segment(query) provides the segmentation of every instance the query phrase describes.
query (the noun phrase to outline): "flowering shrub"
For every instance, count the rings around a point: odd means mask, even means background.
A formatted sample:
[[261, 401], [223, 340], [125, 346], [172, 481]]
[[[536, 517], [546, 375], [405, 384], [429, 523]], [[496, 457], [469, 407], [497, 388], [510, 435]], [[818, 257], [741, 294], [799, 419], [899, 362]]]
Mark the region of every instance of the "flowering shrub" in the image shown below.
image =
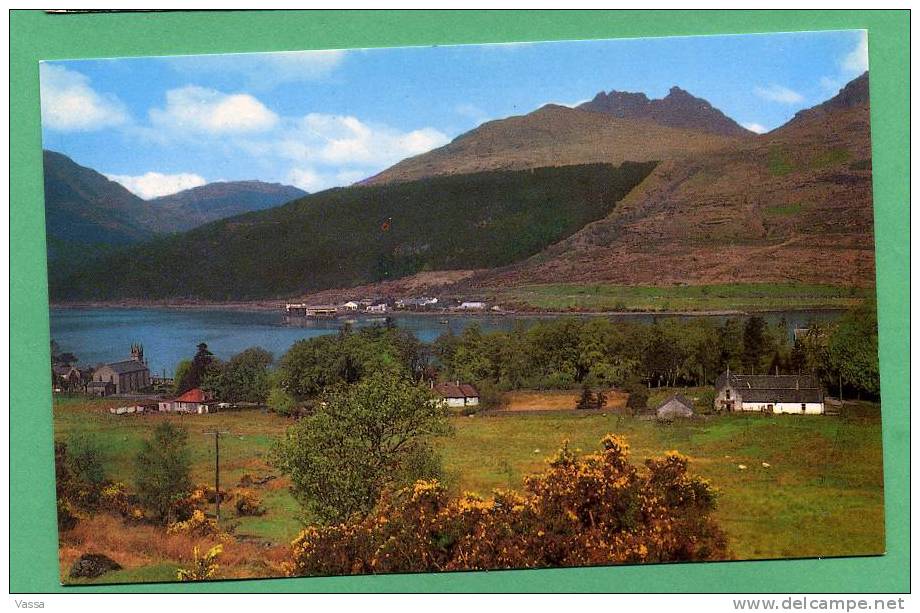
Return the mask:
[[266, 511], [262, 506], [260, 497], [249, 489], [241, 489], [237, 491], [235, 499], [235, 507], [238, 516], [258, 516], [263, 515]]
[[203, 537], [219, 534], [219, 529], [216, 520], [206, 517], [203, 511], [196, 509], [188, 520], [175, 522], [167, 525], [167, 534], [189, 534], [194, 536]]
[[335, 525], [307, 528], [293, 541], [293, 556], [287, 571], [291, 576], [599, 565], [719, 559], [727, 556], [725, 537], [710, 515], [715, 506], [715, 494], [706, 480], [687, 474], [687, 460], [675, 452], [646, 462], [647, 471], [639, 472], [628, 460], [628, 447], [622, 439], [609, 435], [601, 441], [601, 452], [578, 457], [564, 445], [543, 473], [526, 478], [523, 493], [496, 489], [489, 500], [468, 493], [453, 499], [438, 481], [418, 481], [411, 487], [385, 493], [373, 513]]
[[128, 514], [130, 505], [130, 499], [125, 484], [118, 482], [114, 482], [108, 484], [102, 488], [100, 495], [100, 507], [106, 511], [124, 516]]
[[199, 546], [195, 546], [193, 552], [193, 564], [191, 568], [187, 569], [178, 568], [177, 575], [179, 581], [197, 581], [210, 579], [214, 577], [219, 566], [216, 562], [217, 557], [223, 552], [223, 545], [219, 544], [213, 547], [203, 555], [200, 554]]

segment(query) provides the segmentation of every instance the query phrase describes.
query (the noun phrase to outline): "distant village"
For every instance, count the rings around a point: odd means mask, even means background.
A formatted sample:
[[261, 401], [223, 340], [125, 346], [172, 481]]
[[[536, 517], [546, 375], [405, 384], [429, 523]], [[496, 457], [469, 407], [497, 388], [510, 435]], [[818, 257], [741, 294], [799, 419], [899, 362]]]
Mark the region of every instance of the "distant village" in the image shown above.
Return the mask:
[[359, 300], [351, 300], [338, 304], [321, 304], [289, 303], [284, 305], [285, 316], [313, 319], [327, 319], [359, 314], [380, 315], [392, 312], [465, 313], [476, 312], [511, 313], [496, 305], [492, 305], [482, 300], [441, 299], [435, 297], [411, 297], [398, 299], [390, 298], [367, 298]]

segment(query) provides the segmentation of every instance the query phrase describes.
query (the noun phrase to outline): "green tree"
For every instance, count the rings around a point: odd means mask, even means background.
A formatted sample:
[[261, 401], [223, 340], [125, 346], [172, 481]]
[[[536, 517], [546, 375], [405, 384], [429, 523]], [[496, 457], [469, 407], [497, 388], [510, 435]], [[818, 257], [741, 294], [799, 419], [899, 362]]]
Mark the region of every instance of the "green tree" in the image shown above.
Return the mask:
[[594, 394], [592, 392], [588, 384], [586, 382], [582, 388], [581, 394], [575, 408], [579, 410], [582, 410], [594, 408], [595, 402]]
[[269, 368], [274, 361], [271, 353], [259, 347], [252, 347], [234, 356], [226, 363], [212, 362], [206, 371], [202, 381], [202, 387], [214, 393], [215, 397], [225, 402], [241, 402], [264, 403], [268, 397], [270, 389]]
[[179, 395], [190, 389], [195, 388], [192, 360], [182, 360], [177, 365], [175, 370], [173, 388], [174, 394]]
[[640, 382], [634, 381], [627, 385], [626, 390], [629, 394], [626, 405], [630, 412], [634, 415], [644, 412], [647, 408], [649, 393], [647, 387]]
[[295, 413], [297, 406], [297, 401], [287, 390], [283, 388], [277, 377], [273, 377], [274, 380], [267, 398], [266, 402], [271, 409], [281, 415], [290, 416]]
[[406, 485], [418, 479], [436, 477], [440, 472], [440, 463], [430, 443], [432, 437], [448, 435], [451, 431], [445, 406], [434, 399], [428, 388], [391, 373], [377, 372], [352, 385], [340, 385], [328, 391], [314, 413], [291, 427], [272, 449], [271, 458], [273, 464], [291, 477], [293, 492], [311, 517], [326, 523], [341, 521], [356, 513], [365, 514], [373, 508], [384, 489]]
[[764, 368], [764, 356], [770, 353], [772, 348], [766, 322], [761, 316], [752, 316], [746, 322], [743, 334], [743, 346], [741, 358], [742, 366], [746, 372], [760, 373]]
[[175, 509], [176, 503], [188, 494], [191, 489], [190, 472], [190, 456], [188, 448], [188, 435], [186, 429], [175, 425], [168, 421], [160, 424], [155, 428], [152, 437], [144, 441], [135, 459], [135, 484], [138, 496], [142, 504], [153, 513], [158, 520], [165, 523], [176, 520]]
[[864, 393], [874, 396], [878, 395], [880, 386], [879, 371], [877, 321], [875, 309], [871, 306], [865, 306], [846, 313], [828, 340], [828, 352], [829, 370], [836, 373], [845, 385], [860, 394]]

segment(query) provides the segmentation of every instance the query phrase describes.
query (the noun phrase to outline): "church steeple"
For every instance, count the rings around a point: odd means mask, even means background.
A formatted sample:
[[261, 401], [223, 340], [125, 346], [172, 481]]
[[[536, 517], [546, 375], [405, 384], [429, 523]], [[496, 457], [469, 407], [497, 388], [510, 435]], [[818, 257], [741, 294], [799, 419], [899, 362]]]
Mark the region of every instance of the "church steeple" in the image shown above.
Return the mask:
[[143, 363], [145, 363], [144, 356], [144, 352], [143, 345], [138, 343], [132, 343], [131, 348], [131, 356], [133, 360]]

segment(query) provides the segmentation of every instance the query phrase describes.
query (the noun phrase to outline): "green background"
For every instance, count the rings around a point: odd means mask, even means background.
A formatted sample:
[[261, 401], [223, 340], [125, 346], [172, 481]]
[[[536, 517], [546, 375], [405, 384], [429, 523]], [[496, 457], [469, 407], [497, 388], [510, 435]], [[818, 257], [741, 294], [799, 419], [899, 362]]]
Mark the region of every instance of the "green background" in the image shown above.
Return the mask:
[[[603, 12], [517, 11], [420, 12], [324, 11], [211, 12], [65, 15], [15, 11], [11, 13], [10, 278], [11, 357], [10, 398], [10, 588], [12, 592], [114, 592], [451, 591], [796, 592], [905, 592], [909, 590], [909, 127], [909, 11], [625, 11]], [[62, 588], [58, 578], [50, 388], [48, 382], [49, 342], [43, 204], [38, 61], [44, 59], [469, 43], [814, 30], [864, 28], [869, 30], [874, 191], [883, 408], [887, 554], [880, 557], [418, 575], [236, 581], [189, 585], [169, 584]]]

